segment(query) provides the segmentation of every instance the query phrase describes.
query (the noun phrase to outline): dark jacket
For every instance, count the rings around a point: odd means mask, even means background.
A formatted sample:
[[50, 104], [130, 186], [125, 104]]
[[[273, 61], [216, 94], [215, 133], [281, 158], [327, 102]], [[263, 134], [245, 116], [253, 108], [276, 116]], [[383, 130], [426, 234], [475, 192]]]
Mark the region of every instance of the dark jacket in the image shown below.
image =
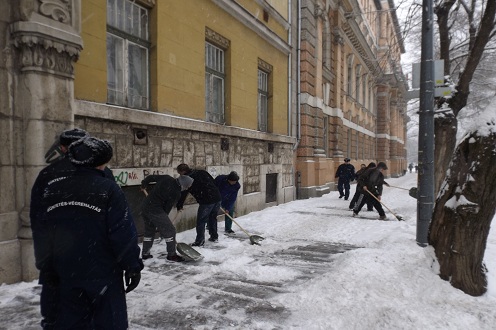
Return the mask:
[[358, 187], [362, 192], [364, 186], [367, 186], [368, 191], [369, 191], [376, 196], [381, 196], [383, 191], [384, 177], [380, 170], [376, 168], [372, 168], [366, 170], [358, 179]]
[[[77, 168], [72, 164], [67, 156], [64, 157], [47, 166], [41, 170], [36, 179], [31, 191], [30, 213], [31, 227], [36, 227], [38, 218], [43, 211], [41, 208], [41, 202], [45, 189], [50, 185], [58, 180], [68, 177], [73, 175]], [[105, 169], [105, 177], [115, 180], [112, 172], [107, 166]]]
[[207, 171], [203, 170], [193, 170], [185, 174], [194, 179], [193, 183], [189, 189], [182, 192], [181, 197], [178, 202], [177, 205], [178, 210], [182, 209], [185, 200], [189, 192], [194, 197], [199, 204], [213, 204], [221, 201], [221, 196], [219, 190], [216, 185], [213, 178]]
[[364, 168], [362, 168], [355, 173], [355, 180], [357, 180], [368, 168], [366, 167]]
[[168, 214], [178, 201], [181, 195], [181, 188], [176, 179], [168, 175], [149, 175], [142, 181], [141, 186], [144, 189], [148, 187], [151, 182], [157, 182], [155, 184], [142, 204], [142, 213], [159, 213], [164, 211]]
[[335, 177], [338, 178], [343, 181], [353, 181], [355, 178], [355, 169], [353, 165], [349, 164], [341, 164], [338, 168], [336, 172]]
[[241, 186], [238, 181], [232, 186], [228, 181], [228, 175], [220, 175], [215, 178], [215, 182], [220, 192], [222, 200], [221, 207], [225, 210], [230, 212], [233, 211], [235, 202], [236, 202], [238, 192]]
[[41, 200], [43, 212], [38, 225], [32, 229], [37, 268], [51, 274], [56, 274], [62, 285], [74, 285], [91, 286], [122, 282], [123, 271], [139, 272], [143, 267], [139, 254], [140, 250], [138, 245], [136, 228], [123, 192], [115, 182], [105, 177], [104, 171], [87, 168], [78, 168], [72, 176], [58, 179], [47, 187]]

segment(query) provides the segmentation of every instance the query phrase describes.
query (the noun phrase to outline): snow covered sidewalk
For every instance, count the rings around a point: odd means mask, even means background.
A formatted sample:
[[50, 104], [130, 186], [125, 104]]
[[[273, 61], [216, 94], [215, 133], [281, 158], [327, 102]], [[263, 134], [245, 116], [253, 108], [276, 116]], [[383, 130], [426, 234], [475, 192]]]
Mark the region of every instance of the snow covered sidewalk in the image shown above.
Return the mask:
[[[421, 248], [415, 243], [416, 227], [416, 200], [408, 196], [408, 191], [385, 187], [383, 202], [406, 220], [400, 222], [386, 210], [389, 221], [383, 221], [352, 217], [347, 202], [337, 198], [339, 193], [333, 192], [320, 198], [296, 201], [259, 211], [236, 219], [248, 232], [266, 237], [260, 246], [250, 245], [247, 235], [238, 229], [234, 237], [221, 236], [218, 243], [207, 242], [205, 246], [197, 249], [206, 257], [200, 262], [173, 263], [157, 256], [165, 251], [165, 245], [154, 245], [152, 252], [155, 258], [146, 260], [141, 282], [136, 290], [127, 295], [130, 329], [439, 329], [493, 329], [496, 322], [496, 235], [494, 230], [490, 233], [485, 258], [488, 269], [488, 294], [478, 298], [466, 295], [437, 276], [432, 247]], [[35, 282], [0, 286], [0, 329], [39, 329], [39, 288]], [[407, 173], [404, 177], [386, 180], [392, 185], [407, 188], [416, 186], [416, 173]], [[194, 230], [178, 233], [178, 241], [189, 243], [194, 241]], [[364, 210], [359, 214], [376, 219], [377, 213]], [[219, 232], [223, 232], [223, 223], [219, 222]]]

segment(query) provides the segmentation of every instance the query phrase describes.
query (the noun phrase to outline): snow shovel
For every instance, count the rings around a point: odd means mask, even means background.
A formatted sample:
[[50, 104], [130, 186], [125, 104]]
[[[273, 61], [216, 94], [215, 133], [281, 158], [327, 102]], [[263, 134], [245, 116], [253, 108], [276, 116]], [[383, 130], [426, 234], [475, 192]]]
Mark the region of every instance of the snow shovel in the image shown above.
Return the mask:
[[250, 242], [253, 245], [260, 245], [260, 243], [259, 242], [265, 239], [265, 238], [258, 235], [251, 235], [245, 230], [231, 217], [227, 211], [225, 211], [221, 206], [220, 210], [225, 213], [225, 215], [229, 217], [243, 232], [249, 236]]
[[388, 186], [391, 187], [396, 188], [409, 191], [410, 189], [400, 187], [391, 185]]
[[[187, 244], [186, 243], [176, 242], [176, 248], [179, 253], [183, 256], [184, 256], [186, 260], [193, 261], [197, 261], [203, 259], [203, 255]], [[175, 222], [179, 219], [182, 212], [183, 211], [178, 211], [175, 217], [172, 221], [172, 222], [175, 227]], [[143, 193], [147, 196], [148, 196], [148, 192], [147, 191], [143, 189]]]
[[374, 195], [370, 192], [371, 191], [366, 190], [370, 195], [385, 207], [400, 221], [404, 220], [402, 219], [404, 218], [396, 214], [389, 208], [380, 200]]

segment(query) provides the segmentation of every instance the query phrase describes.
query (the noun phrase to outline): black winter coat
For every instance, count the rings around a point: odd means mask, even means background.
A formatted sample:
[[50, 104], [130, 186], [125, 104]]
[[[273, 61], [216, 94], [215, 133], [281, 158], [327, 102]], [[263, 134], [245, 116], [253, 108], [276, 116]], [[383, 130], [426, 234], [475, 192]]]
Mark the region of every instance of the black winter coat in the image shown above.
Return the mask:
[[196, 200], [200, 204], [213, 204], [221, 201], [221, 196], [219, 190], [216, 185], [214, 179], [207, 171], [203, 170], [193, 170], [186, 174], [187, 175], [194, 179], [191, 187], [187, 190], [182, 192], [181, 197], [177, 204], [178, 210], [182, 209], [183, 205], [188, 193], [190, 193]]
[[363, 186], [367, 186], [368, 191], [369, 191], [376, 196], [380, 196], [382, 195], [384, 180], [384, 176], [379, 169], [375, 168], [371, 168], [366, 170], [358, 179], [358, 189], [363, 192]]
[[148, 175], [142, 182], [141, 187], [146, 189], [151, 182], [157, 182], [155, 184], [142, 204], [142, 213], [160, 213], [163, 211], [168, 214], [176, 204], [181, 196], [181, 188], [176, 179], [168, 175]]
[[[30, 213], [31, 227], [36, 227], [38, 218], [43, 212], [41, 207], [41, 203], [45, 189], [51, 184], [59, 180], [73, 175], [77, 168], [72, 164], [67, 156], [64, 157], [47, 166], [41, 170], [36, 179], [31, 191]], [[112, 172], [107, 166], [105, 169], [105, 177], [115, 180]]]
[[335, 175], [336, 178], [339, 178], [340, 181], [353, 181], [355, 178], [355, 169], [353, 165], [349, 164], [341, 164], [338, 168]]
[[36, 263], [37, 268], [49, 274], [55, 274], [61, 285], [69, 285], [98, 286], [122, 282], [123, 271], [138, 272], [144, 267], [139, 257], [140, 249], [138, 245], [136, 228], [123, 192], [115, 182], [105, 177], [105, 172], [97, 169], [78, 168], [72, 176], [60, 178], [46, 188], [41, 201], [43, 213], [37, 226], [32, 228]]

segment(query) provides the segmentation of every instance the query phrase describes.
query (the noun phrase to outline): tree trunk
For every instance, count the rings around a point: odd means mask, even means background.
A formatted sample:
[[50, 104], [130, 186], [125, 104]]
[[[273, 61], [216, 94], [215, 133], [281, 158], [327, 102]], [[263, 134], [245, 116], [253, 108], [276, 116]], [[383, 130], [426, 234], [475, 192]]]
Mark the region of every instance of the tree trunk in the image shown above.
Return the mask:
[[494, 123], [486, 123], [492, 126], [492, 133], [485, 136], [479, 136], [477, 132], [472, 133], [458, 146], [446, 177], [435, 205], [429, 235], [429, 244], [433, 246], [440, 265], [440, 278], [451, 282], [452, 286], [461, 290], [470, 295], [479, 296], [486, 292], [487, 282], [483, 260], [490, 225], [496, 210], [496, 147], [496, 131]]
[[443, 182], [455, 149], [456, 144], [457, 124], [457, 119], [452, 115], [447, 115], [435, 118], [435, 171], [434, 176], [435, 180], [434, 195], [436, 197]]

